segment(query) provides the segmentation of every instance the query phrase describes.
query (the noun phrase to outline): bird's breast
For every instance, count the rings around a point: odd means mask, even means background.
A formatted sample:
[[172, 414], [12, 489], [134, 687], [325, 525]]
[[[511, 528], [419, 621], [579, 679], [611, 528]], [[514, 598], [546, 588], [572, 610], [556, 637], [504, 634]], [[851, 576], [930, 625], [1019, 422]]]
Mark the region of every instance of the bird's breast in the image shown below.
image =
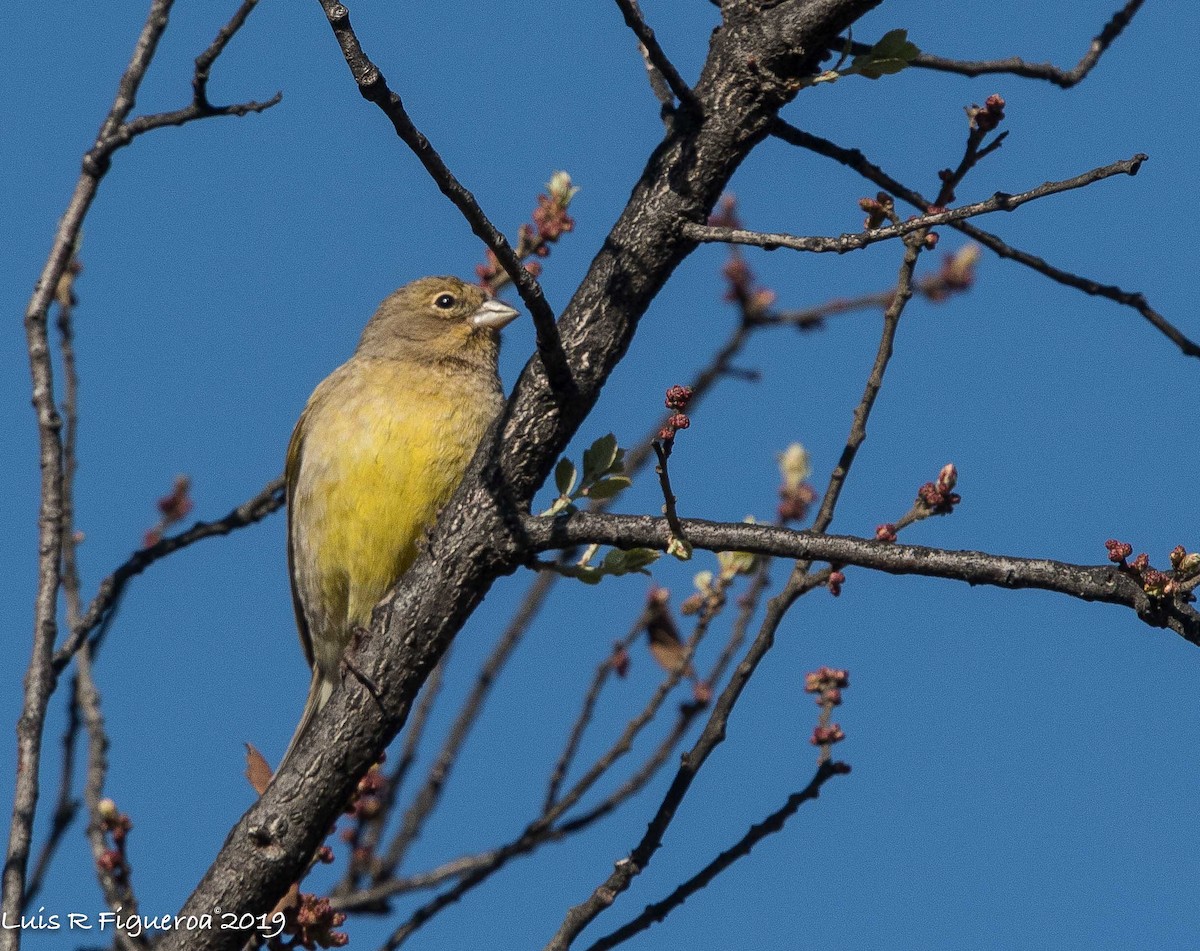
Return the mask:
[[315, 612], [337, 626], [365, 624], [375, 604], [415, 558], [420, 538], [457, 487], [482, 435], [502, 405], [498, 388], [425, 372], [425, 368], [407, 369], [374, 362], [354, 368], [352, 361], [328, 379], [314, 394], [305, 418], [303, 445], [292, 500], [293, 548], [302, 603], [319, 605]]

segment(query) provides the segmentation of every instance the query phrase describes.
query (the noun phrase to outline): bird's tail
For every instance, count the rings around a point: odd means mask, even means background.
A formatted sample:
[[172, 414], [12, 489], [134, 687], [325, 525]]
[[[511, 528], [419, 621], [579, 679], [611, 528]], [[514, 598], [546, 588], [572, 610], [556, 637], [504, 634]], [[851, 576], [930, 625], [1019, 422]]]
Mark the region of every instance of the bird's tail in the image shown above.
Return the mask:
[[306, 702], [299, 723], [275, 773], [279, 774], [287, 763], [301, 738], [308, 731], [315, 716], [326, 704], [333, 691], [334, 682], [323, 675], [319, 667], [315, 666]]

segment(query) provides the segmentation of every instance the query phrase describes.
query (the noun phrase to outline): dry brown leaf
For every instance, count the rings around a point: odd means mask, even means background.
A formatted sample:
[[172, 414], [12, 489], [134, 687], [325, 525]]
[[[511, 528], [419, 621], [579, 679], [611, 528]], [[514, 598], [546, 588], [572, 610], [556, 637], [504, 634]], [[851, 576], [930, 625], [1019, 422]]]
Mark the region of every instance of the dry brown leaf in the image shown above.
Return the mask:
[[259, 796], [264, 793], [272, 778], [273, 772], [264, 757], [250, 744], [246, 742], [247, 756], [247, 762], [245, 774], [246, 778]]

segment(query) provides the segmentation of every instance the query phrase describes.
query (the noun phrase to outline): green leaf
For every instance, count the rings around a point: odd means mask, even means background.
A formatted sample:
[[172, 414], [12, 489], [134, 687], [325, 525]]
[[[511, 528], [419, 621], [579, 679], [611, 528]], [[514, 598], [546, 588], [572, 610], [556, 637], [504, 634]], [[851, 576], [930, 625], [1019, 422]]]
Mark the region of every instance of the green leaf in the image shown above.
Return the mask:
[[554, 476], [556, 487], [561, 496], [569, 496], [576, 483], [577, 475], [576, 467], [570, 459], [563, 456], [555, 467]]
[[605, 574], [620, 575], [636, 572], [645, 573], [644, 569], [659, 557], [660, 552], [652, 549], [642, 548], [637, 548], [626, 551], [615, 549], [609, 551], [605, 556], [600, 566], [600, 570]]
[[756, 556], [750, 553], [731, 551], [726, 551], [717, 553], [717, 559], [723, 575], [728, 576], [751, 573], [756, 562]]
[[870, 79], [878, 79], [885, 75], [895, 74], [906, 68], [921, 51], [918, 47], [907, 40], [907, 31], [903, 29], [888, 31], [868, 52], [856, 57], [844, 74], [854, 73]]
[[584, 491], [589, 498], [596, 500], [607, 500], [614, 497], [632, 484], [630, 479], [623, 475], [613, 475], [604, 478], [596, 482]]
[[649, 574], [644, 569], [659, 557], [660, 552], [652, 549], [639, 548], [626, 551], [615, 549], [609, 550], [599, 565], [585, 565], [571, 564], [554, 566], [555, 571], [565, 576], [575, 578], [589, 585], [598, 584], [604, 577], [638, 573]]
[[618, 449], [616, 437], [610, 433], [595, 441], [583, 454], [583, 472], [582, 481], [586, 486], [608, 472], [617, 457]]

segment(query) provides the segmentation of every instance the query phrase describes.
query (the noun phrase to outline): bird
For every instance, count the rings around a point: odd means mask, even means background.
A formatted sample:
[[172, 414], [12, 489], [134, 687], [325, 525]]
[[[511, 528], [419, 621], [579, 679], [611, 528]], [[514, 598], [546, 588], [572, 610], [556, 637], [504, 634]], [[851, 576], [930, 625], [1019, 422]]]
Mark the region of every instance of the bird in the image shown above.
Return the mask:
[[297, 628], [313, 676], [302, 716], [276, 773], [282, 769], [339, 682], [343, 656], [356, 630], [368, 625], [373, 608], [417, 558], [418, 543], [460, 483], [480, 441], [505, 404], [498, 374], [499, 331], [519, 315], [517, 310], [491, 297], [484, 289], [449, 275], [416, 279], [387, 296], [367, 324], [352, 357], [320, 383], [309, 398], [290, 439], [285, 465], [288, 564]]

